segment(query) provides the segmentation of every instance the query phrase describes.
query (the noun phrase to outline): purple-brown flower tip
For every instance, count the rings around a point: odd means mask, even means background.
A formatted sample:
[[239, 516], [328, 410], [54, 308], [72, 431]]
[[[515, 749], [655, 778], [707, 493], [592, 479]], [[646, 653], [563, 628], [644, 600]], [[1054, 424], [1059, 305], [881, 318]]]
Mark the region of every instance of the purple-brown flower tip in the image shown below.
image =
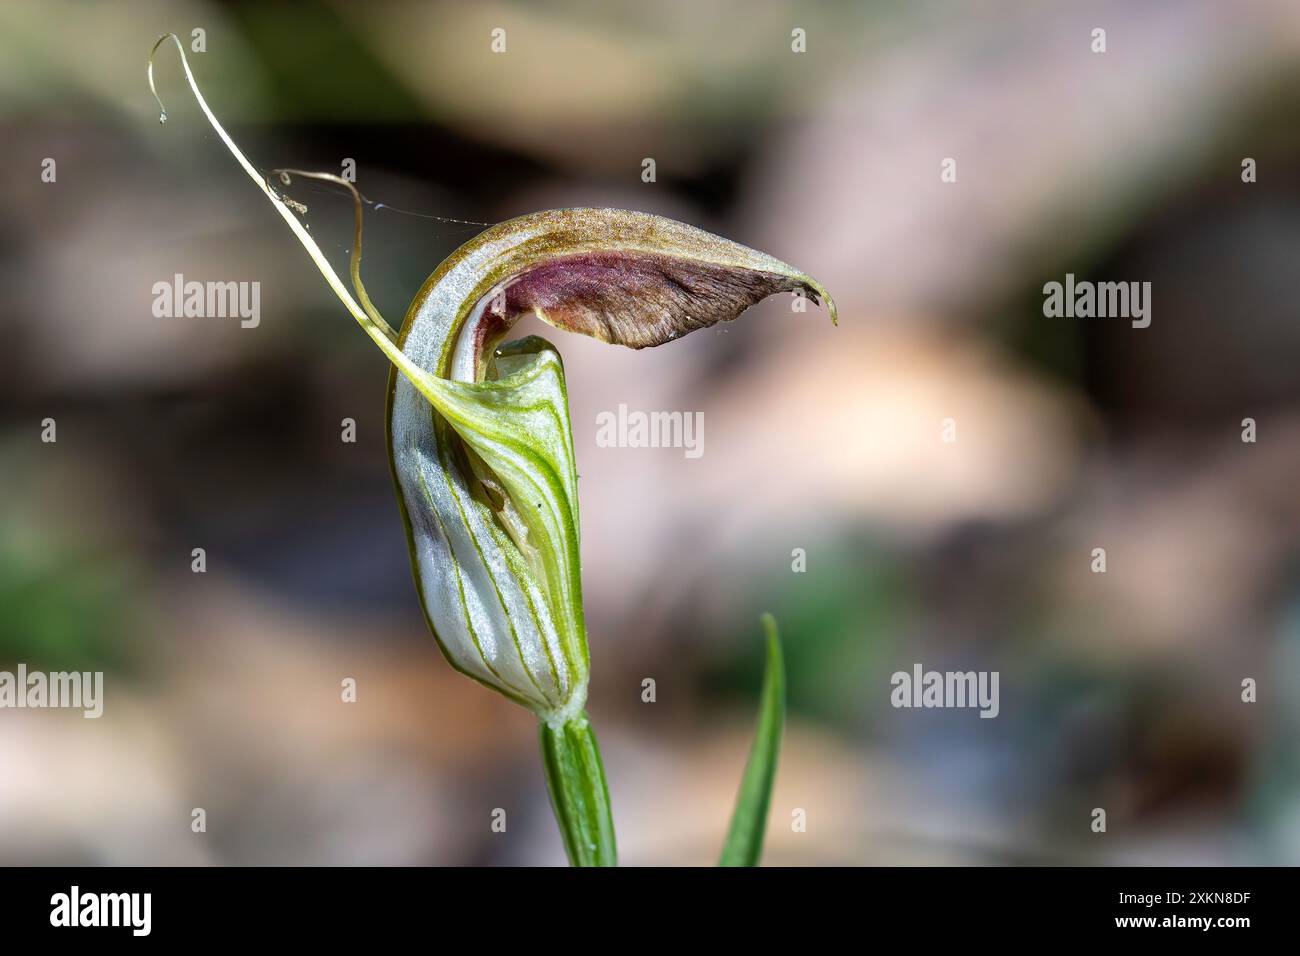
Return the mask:
[[749, 307], [778, 292], [795, 292], [827, 307], [833, 322], [837, 322], [837, 310], [828, 292], [810, 276], [769, 255], [674, 220], [627, 210], [578, 208], [539, 212], [498, 224], [461, 247], [435, 273], [416, 297], [406, 323], [434, 307], [451, 319], [453, 328], [467, 322], [459, 338], [472, 343], [475, 359], [480, 363], [520, 317], [532, 313], [559, 329], [638, 349], [663, 344], [696, 330], [735, 319]]

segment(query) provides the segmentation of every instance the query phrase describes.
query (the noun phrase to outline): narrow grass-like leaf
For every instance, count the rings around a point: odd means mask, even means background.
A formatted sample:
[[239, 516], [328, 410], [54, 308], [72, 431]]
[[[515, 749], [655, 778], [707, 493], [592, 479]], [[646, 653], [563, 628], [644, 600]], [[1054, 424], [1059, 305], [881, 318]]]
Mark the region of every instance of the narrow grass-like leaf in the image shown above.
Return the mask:
[[784, 721], [785, 705], [785, 677], [782, 649], [776, 622], [771, 614], [764, 614], [761, 620], [766, 634], [767, 650], [766, 666], [757, 728], [741, 784], [728, 835], [718, 865], [732, 867], [757, 866], [761, 858]]

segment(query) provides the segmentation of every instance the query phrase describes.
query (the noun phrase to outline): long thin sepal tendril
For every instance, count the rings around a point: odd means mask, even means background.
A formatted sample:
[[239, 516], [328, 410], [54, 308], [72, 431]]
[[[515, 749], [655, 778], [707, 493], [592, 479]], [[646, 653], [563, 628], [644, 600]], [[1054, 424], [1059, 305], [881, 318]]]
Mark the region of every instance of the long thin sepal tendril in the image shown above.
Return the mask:
[[374, 308], [361, 282], [359, 268], [361, 249], [361, 211], [360, 198], [352, 184], [331, 174], [301, 172], [288, 169], [283, 172], [336, 182], [352, 191], [356, 208], [356, 221], [351, 262], [352, 277], [358, 294], [364, 303], [364, 308], [354, 299], [317, 244], [294, 214], [247, 159], [219, 122], [202, 95], [186, 57], [183, 45], [176, 34], [168, 33], [160, 37], [151, 49], [148, 62], [148, 84], [160, 109], [160, 122], [166, 122], [166, 110], [157, 92], [154, 79], [154, 59], [158, 49], [170, 38], [177, 49], [186, 78], [197, 103], [210, 125], [239, 164], [281, 215], [319, 270], [334, 293], [386, 356], [432, 401], [436, 402], [438, 387], [436, 379], [410, 361], [398, 347], [396, 333]]
[[395, 341], [398, 336], [375, 308], [368, 295], [361, 278], [360, 265], [362, 250], [362, 232], [363, 214], [362, 197], [354, 185], [343, 177], [330, 173], [289, 169], [277, 169], [272, 171], [272, 175], [278, 175], [283, 185], [290, 185], [290, 176], [297, 176], [336, 184], [348, 190], [351, 194], [354, 205], [354, 239], [350, 259], [350, 276], [355, 290], [362, 306], [370, 318], [383, 329], [388, 337]]

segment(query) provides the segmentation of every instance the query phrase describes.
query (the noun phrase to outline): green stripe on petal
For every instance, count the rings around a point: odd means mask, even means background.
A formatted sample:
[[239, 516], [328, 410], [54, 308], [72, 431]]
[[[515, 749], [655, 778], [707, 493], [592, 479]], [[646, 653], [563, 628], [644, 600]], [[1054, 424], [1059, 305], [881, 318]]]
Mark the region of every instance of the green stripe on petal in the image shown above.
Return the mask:
[[[501, 352], [496, 364], [505, 377], [475, 383], [429, 378], [426, 409], [404, 445], [400, 439], [404, 433], [394, 427], [394, 470], [407, 514], [418, 577], [434, 557], [453, 557], [457, 568], [492, 585], [491, 593], [477, 593], [478, 602], [460, 602], [460, 612], [468, 611], [465, 628], [473, 632], [476, 621], [496, 622], [500, 638], [510, 634], [513, 654], [533, 682], [534, 709], [546, 715], [581, 705], [585, 695], [588, 662], [581, 594], [576, 472], [562, 364], [556, 351], [542, 339], [532, 338]], [[473, 549], [457, 545], [457, 534], [448, 534], [444, 517], [422, 522], [434, 500], [411, 501], [409, 467], [426, 460], [420, 442], [431, 435], [440, 443], [439, 458], [446, 466], [447, 502], [455, 506], [454, 519], [465, 525], [463, 539], [474, 543]], [[513, 658], [504, 640], [497, 640], [489, 667], [499, 669], [501, 659]], [[423, 585], [429, 618], [436, 628], [440, 610], [427, 604], [440, 596]], [[458, 455], [446, 430], [438, 431], [444, 422], [464, 446]]]

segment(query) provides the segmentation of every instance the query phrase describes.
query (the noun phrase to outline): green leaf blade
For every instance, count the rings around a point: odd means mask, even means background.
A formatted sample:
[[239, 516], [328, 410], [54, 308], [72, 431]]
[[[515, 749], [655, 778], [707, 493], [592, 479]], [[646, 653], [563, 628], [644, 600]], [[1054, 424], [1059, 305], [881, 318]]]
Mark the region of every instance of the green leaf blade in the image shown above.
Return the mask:
[[739, 791], [728, 834], [722, 850], [718, 866], [735, 867], [758, 866], [761, 857], [785, 716], [785, 674], [782, 650], [777, 624], [771, 614], [764, 614], [761, 619], [766, 634], [767, 656], [758, 723]]

